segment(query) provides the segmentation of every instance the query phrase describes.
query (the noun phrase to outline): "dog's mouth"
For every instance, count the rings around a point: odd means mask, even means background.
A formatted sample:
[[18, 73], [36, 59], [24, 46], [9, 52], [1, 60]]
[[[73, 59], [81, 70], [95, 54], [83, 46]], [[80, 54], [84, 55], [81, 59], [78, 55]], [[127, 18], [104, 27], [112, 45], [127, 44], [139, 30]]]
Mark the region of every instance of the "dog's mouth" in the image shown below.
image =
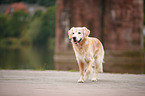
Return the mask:
[[82, 38], [78, 41], [77, 40], [73, 40], [74, 43], [77, 44], [81, 42]]

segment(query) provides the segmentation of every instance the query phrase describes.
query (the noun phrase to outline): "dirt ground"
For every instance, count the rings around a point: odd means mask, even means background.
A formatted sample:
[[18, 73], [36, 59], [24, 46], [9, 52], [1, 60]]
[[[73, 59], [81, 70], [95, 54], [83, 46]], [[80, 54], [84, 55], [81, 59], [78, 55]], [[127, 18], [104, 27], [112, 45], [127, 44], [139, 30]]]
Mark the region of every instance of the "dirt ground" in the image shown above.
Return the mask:
[[89, 79], [89, 80], [84, 83], [76, 83], [79, 78], [79, 72], [58, 71], [42, 71], [22, 70], [0, 70], [0, 96], [145, 96], [145, 75], [125, 74], [121, 74], [103, 73], [99, 73], [97, 82], [91, 82], [91, 75]]

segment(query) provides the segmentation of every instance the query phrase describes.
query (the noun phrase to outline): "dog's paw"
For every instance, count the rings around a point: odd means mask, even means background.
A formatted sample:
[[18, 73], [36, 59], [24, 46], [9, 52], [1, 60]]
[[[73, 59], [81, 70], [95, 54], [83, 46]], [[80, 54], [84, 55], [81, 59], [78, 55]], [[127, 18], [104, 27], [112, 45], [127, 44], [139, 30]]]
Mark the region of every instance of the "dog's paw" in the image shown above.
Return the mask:
[[76, 82], [80, 83], [84, 83], [84, 80], [79, 80]]
[[96, 78], [91, 78], [93, 79], [90, 81], [95, 82], [98, 80]]

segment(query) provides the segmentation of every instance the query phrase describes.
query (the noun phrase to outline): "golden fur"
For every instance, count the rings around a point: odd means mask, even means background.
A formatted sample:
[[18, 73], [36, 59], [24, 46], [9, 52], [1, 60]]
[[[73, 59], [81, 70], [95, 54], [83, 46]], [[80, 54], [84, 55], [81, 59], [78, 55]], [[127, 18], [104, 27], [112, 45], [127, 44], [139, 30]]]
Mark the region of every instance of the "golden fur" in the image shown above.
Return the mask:
[[73, 27], [68, 31], [69, 39], [71, 39], [71, 40], [75, 53], [79, 68], [80, 72], [80, 79], [78, 81], [79, 83], [83, 83], [84, 81], [88, 79], [90, 73], [92, 68], [93, 68], [94, 74], [92, 80], [92, 81], [96, 81], [97, 79], [97, 73], [99, 72], [103, 72], [103, 67], [102, 65], [104, 57], [104, 51], [103, 47], [101, 43], [97, 38], [89, 37], [88, 37], [90, 33], [90, 29], [89, 31], [86, 27]]

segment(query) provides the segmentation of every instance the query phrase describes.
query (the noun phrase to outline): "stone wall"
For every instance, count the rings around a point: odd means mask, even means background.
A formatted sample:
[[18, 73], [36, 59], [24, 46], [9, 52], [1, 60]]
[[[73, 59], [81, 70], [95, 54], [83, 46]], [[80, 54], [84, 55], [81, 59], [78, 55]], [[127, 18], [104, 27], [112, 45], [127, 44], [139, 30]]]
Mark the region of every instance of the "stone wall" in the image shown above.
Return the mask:
[[56, 27], [56, 50], [70, 50], [71, 48], [71, 47], [70, 43], [68, 39], [67, 32], [72, 26], [85, 26], [91, 30], [91, 36], [96, 37], [100, 39], [101, 39], [102, 35], [101, 33], [102, 31], [102, 23], [101, 23], [103, 19], [102, 16], [102, 6], [101, 6], [103, 2], [101, 1], [103, 0], [57, 0], [57, 10]]
[[109, 50], [139, 50], [143, 49], [143, 35], [142, 31], [143, 25], [143, 0], [104, 0], [106, 1], [105, 4], [104, 29], [104, 44], [106, 49]]
[[[73, 66], [73, 64], [77, 67], [76, 61], [74, 62], [75, 59], [74, 54], [72, 50], [72, 46], [68, 38], [67, 33], [69, 29], [73, 26], [86, 26], [91, 32], [90, 36], [96, 37], [96, 38], [100, 39], [104, 46], [106, 54], [105, 55], [104, 71], [109, 72], [120, 72], [139, 73], [143, 73], [145, 69], [144, 66], [144, 55], [142, 49], [143, 51], [143, 35], [142, 31], [143, 25], [143, 0], [57, 0], [57, 6], [56, 27], [56, 36], [55, 57], [56, 67], [61, 69], [61, 64], [63, 64], [63, 70], [66, 70], [77, 69], [79, 68], [74, 68], [74, 66], [71, 68], [67, 68], [68, 64]], [[138, 66], [139, 67], [134, 67], [134, 66]], [[62, 58], [59, 57], [63, 57], [63, 61]]]

